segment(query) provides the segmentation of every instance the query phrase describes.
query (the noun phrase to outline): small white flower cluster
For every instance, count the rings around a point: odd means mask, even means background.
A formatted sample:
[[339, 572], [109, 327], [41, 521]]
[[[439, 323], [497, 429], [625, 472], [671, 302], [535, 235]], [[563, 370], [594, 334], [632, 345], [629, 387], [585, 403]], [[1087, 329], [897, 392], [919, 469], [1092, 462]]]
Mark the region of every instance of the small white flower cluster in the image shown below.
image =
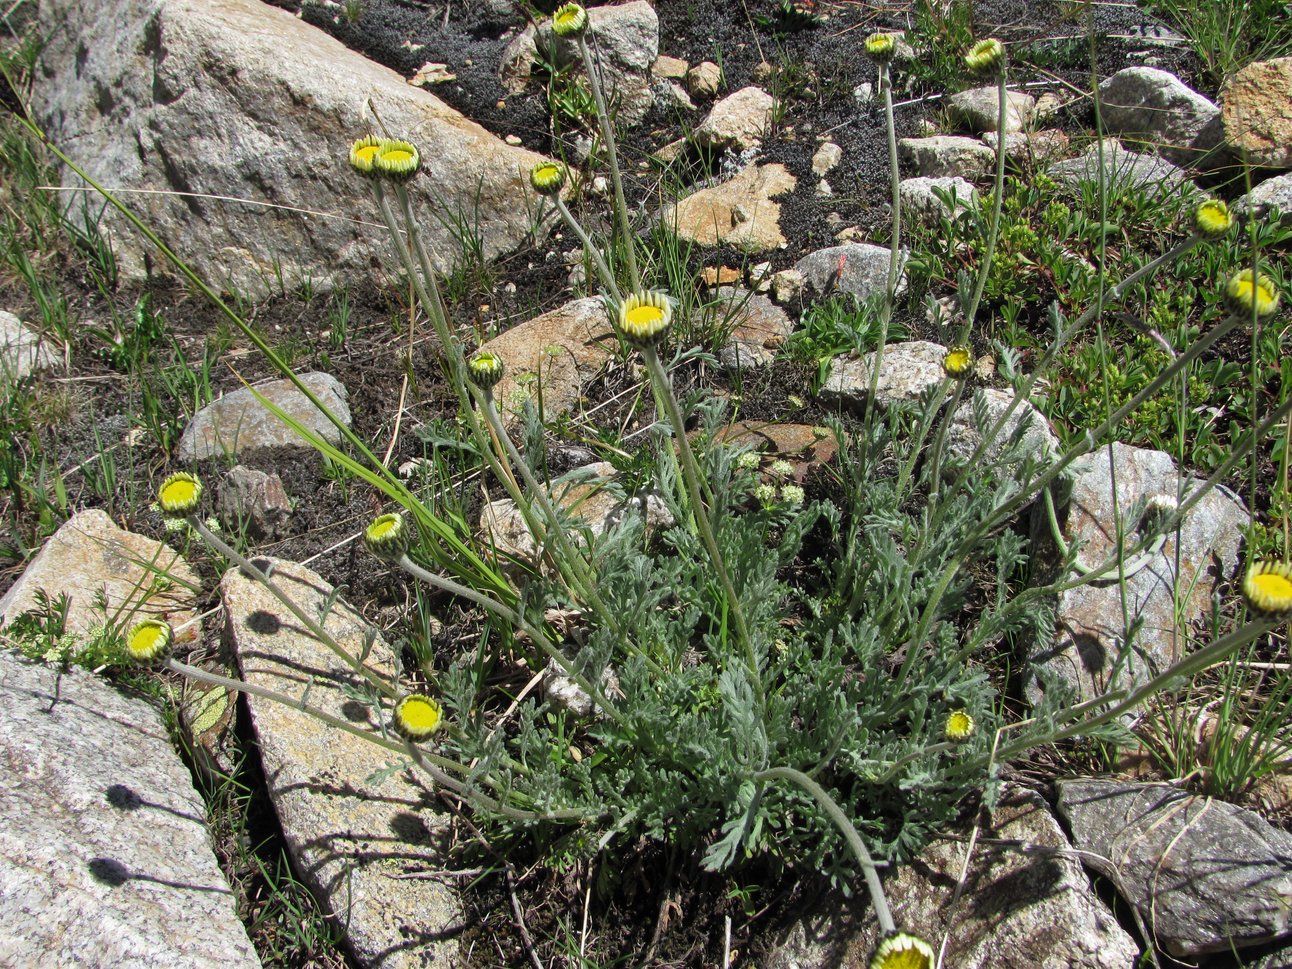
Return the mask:
[[[195, 531], [191, 528], [184, 517], [175, 517], [162, 515], [162, 527], [168, 533], [172, 534], [185, 533], [188, 538], [195, 539], [199, 537]], [[204, 521], [207, 528], [214, 533], [218, 533], [223, 529], [217, 518], [209, 517]], [[152, 501], [149, 506], [150, 510], [160, 514], [161, 510], [159, 501]]]

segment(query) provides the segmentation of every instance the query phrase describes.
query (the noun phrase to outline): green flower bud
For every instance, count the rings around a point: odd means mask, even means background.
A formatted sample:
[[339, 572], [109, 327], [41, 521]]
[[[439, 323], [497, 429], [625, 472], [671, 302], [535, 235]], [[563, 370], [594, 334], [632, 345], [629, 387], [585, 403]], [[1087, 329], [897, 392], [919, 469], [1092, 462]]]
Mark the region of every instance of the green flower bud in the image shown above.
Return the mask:
[[402, 515], [396, 512], [379, 515], [364, 531], [364, 542], [373, 554], [383, 559], [398, 560], [407, 550], [409, 543], [408, 529]]

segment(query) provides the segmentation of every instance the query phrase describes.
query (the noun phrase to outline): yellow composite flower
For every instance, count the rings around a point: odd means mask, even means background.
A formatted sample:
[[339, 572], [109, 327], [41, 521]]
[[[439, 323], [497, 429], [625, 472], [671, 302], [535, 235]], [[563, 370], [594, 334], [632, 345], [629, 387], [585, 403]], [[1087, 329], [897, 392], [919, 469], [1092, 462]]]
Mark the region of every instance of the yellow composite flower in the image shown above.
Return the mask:
[[1218, 199], [1209, 199], [1200, 203], [1194, 210], [1194, 228], [1197, 235], [1210, 239], [1218, 239], [1226, 235], [1235, 223], [1234, 217], [1226, 203]]
[[375, 160], [377, 154], [385, 143], [385, 139], [372, 135], [368, 135], [353, 142], [350, 149], [349, 161], [352, 168], [358, 173], [367, 177], [376, 177]]
[[658, 291], [642, 290], [626, 296], [619, 309], [617, 327], [622, 338], [631, 346], [642, 349], [656, 345], [664, 339], [671, 325], [673, 312], [671, 301], [667, 294]]
[[1292, 612], [1292, 566], [1287, 563], [1264, 561], [1256, 561], [1248, 568], [1242, 586], [1244, 595], [1253, 609], [1266, 614], [1275, 615]]
[[395, 181], [407, 181], [417, 174], [421, 166], [421, 161], [419, 151], [411, 142], [395, 139], [384, 141], [375, 154], [373, 163], [375, 170], [385, 177]]
[[965, 709], [953, 711], [948, 717], [944, 729], [944, 736], [949, 741], [958, 743], [969, 740], [973, 735], [976, 729], [975, 721]]
[[881, 939], [869, 963], [869, 969], [932, 969], [935, 962], [934, 952], [929, 944], [915, 935], [904, 932], [895, 932]]
[[949, 376], [955, 378], [965, 377], [972, 373], [974, 362], [974, 356], [969, 346], [957, 345], [948, 349], [943, 358], [943, 370]]
[[443, 712], [439, 703], [431, 697], [421, 694], [410, 694], [403, 697], [396, 706], [394, 712], [394, 727], [402, 735], [413, 741], [421, 741], [427, 739], [438, 730], [443, 721]]
[[976, 42], [965, 57], [966, 67], [973, 73], [984, 75], [997, 75], [1003, 69], [1005, 61], [1005, 50], [1003, 44], [994, 37]]
[[567, 178], [565, 166], [558, 162], [552, 161], [546, 161], [533, 166], [530, 172], [530, 183], [534, 190], [541, 195], [553, 196], [559, 193], [563, 187]]
[[552, 16], [552, 30], [558, 37], [576, 36], [586, 30], [588, 19], [586, 10], [577, 3], [567, 3], [556, 10]]
[[168, 515], [187, 515], [195, 511], [199, 505], [203, 491], [202, 483], [196, 475], [188, 472], [177, 472], [167, 477], [159, 488], [158, 499], [160, 509]]
[[139, 664], [148, 664], [163, 658], [168, 651], [173, 640], [173, 631], [168, 622], [154, 619], [145, 619], [131, 626], [125, 638], [125, 648], [130, 659]]
[[877, 63], [887, 63], [891, 61], [896, 53], [899, 34], [884, 32], [876, 32], [869, 35], [864, 42], [865, 51], [870, 58]]
[[505, 367], [502, 358], [491, 350], [478, 350], [467, 362], [467, 368], [470, 378], [475, 384], [483, 389], [487, 390], [495, 386], [504, 375]]
[[408, 530], [402, 514], [395, 512], [380, 515], [364, 531], [364, 542], [372, 553], [382, 558], [397, 559], [408, 549]]
[[1250, 316], [1255, 312], [1256, 317], [1263, 318], [1271, 315], [1278, 309], [1280, 298], [1273, 281], [1270, 277], [1258, 273], [1254, 275], [1252, 269], [1243, 269], [1235, 274], [1226, 285], [1225, 295], [1226, 304], [1230, 312], [1239, 316]]

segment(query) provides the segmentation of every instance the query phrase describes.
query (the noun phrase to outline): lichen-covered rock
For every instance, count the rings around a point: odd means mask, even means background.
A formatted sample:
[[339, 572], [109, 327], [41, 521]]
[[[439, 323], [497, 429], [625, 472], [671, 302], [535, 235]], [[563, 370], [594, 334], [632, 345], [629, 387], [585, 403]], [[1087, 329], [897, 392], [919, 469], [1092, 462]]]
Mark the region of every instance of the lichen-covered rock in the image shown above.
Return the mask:
[[1114, 141], [1104, 141], [1103, 147], [1093, 146], [1082, 156], [1055, 163], [1048, 168], [1048, 174], [1061, 184], [1077, 188], [1084, 184], [1097, 184], [1102, 180], [1112, 194], [1134, 190], [1143, 191], [1149, 198], [1159, 198], [1179, 193], [1196, 193], [1197, 189], [1182, 169], [1162, 157], [1125, 151]]
[[[998, 131], [1000, 117], [998, 88], [991, 85], [957, 93], [947, 98], [945, 103], [948, 113], [956, 123], [976, 134]], [[1023, 92], [1008, 91], [1006, 97], [1005, 131], [1021, 131], [1030, 124], [1035, 112], [1035, 98]]]
[[[882, 407], [894, 403], [915, 400], [942, 381], [945, 375], [942, 364], [947, 348], [929, 341], [912, 341], [888, 345], [883, 352], [876, 391], [876, 403]], [[856, 358], [840, 358], [835, 360], [820, 393], [825, 401], [837, 401], [846, 407], [861, 408], [867, 403], [874, 364], [875, 354], [869, 353]]]
[[[793, 267], [801, 274], [805, 286], [819, 295], [842, 293], [852, 294], [863, 300], [883, 294], [886, 290], [892, 249], [865, 243], [845, 243], [840, 245], [817, 250], [800, 259]], [[904, 268], [907, 254], [904, 249], [899, 255], [896, 295], [903, 293], [906, 287]]]
[[[972, 184], [960, 177], [915, 177], [902, 180], [899, 184], [899, 192], [904, 212], [916, 220], [931, 226], [937, 226], [943, 217], [953, 219], [976, 202], [978, 193]], [[938, 194], [945, 196], [948, 201], [944, 201]]]
[[706, 118], [693, 132], [693, 138], [701, 147], [719, 150], [731, 148], [742, 152], [760, 143], [771, 123], [774, 101], [771, 95], [755, 86], [750, 86], [733, 93], [715, 104]]
[[1112, 780], [1080, 779], [1059, 782], [1058, 809], [1072, 830], [1073, 842], [1086, 864], [1105, 875], [1123, 897], [1136, 907], [1155, 941], [1180, 960], [1272, 941], [1292, 935], [1292, 837], [1250, 811], [1215, 799], [1192, 795], [1173, 786]]
[[[403, 757], [320, 723], [298, 709], [255, 696], [247, 697], [269, 793], [296, 869], [324, 903], [363, 965], [387, 969], [458, 965], [456, 934], [464, 927], [457, 895], [442, 881], [414, 876], [451, 867], [447, 850], [449, 820], [426, 778], [405, 770], [375, 781], [374, 773]], [[304, 701], [379, 737], [389, 725], [390, 708], [376, 711], [355, 699], [353, 691], [362, 681], [354, 671], [301, 627], [301, 623], [263, 586], [234, 569], [225, 574], [220, 591], [227, 618], [227, 633], [246, 681]], [[343, 601], [331, 602], [333, 588], [310, 569], [282, 560], [260, 559], [259, 564], [273, 569], [273, 580], [309, 615], [318, 616], [329, 602], [325, 627], [344, 649], [357, 656], [374, 635], [367, 667], [389, 682], [398, 665], [390, 647]]]
[[1281, 169], [1292, 168], [1292, 57], [1282, 57], [1248, 65], [1227, 79], [1221, 91], [1222, 113], [1221, 120], [1225, 143], [1250, 165]]
[[679, 238], [702, 246], [731, 245], [749, 253], [761, 252], [786, 246], [786, 240], [780, 228], [780, 205], [774, 198], [792, 191], [798, 182], [782, 164], [749, 165], [729, 180], [693, 193], [661, 210], [660, 223]]
[[237, 915], [233, 894], [212, 853], [205, 824], [205, 807], [171, 742], [160, 714], [153, 706], [90, 673], [37, 664], [0, 649], [0, 869], [0, 964], [16, 967], [154, 967], [158, 969], [258, 969], [260, 962]]
[[1177, 164], [1192, 165], [1220, 142], [1219, 118], [1221, 110], [1209, 100], [1191, 89], [1170, 72], [1150, 67], [1130, 67], [1117, 72], [1101, 84], [1102, 118], [1107, 131], [1126, 140], [1141, 143]]
[[914, 166], [918, 175], [924, 177], [955, 177], [971, 178], [984, 175], [990, 171], [995, 161], [995, 152], [979, 139], [962, 136], [939, 135], [923, 138], [903, 138], [898, 142], [899, 154], [903, 160]]

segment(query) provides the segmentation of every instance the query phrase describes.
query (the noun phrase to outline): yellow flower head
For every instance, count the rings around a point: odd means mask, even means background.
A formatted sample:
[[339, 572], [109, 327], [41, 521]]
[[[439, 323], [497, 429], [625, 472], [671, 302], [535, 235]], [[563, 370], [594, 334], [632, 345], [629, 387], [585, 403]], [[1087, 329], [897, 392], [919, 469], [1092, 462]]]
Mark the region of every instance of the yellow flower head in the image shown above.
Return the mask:
[[420, 154], [415, 146], [410, 142], [401, 140], [385, 140], [375, 154], [373, 163], [377, 172], [384, 177], [394, 181], [404, 182], [416, 175], [421, 166]]
[[553, 196], [559, 193], [565, 184], [566, 178], [566, 167], [559, 162], [551, 161], [539, 163], [532, 168], [530, 174], [530, 183], [534, 190], [541, 195]]
[[467, 368], [470, 378], [475, 384], [483, 389], [488, 390], [498, 383], [504, 374], [505, 368], [501, 357], [492, 351], [486, 350], [479, 350], [467, 362]]
[[386, 559], [399, 559], [407, 549], [409, 537], [405, 521], [400, 513], [388, 513], [378, 516], [364, 531], [364, 542], [373, 554]]
[[552, 30], [558, 37], [577, 36], [586, 29], [588, 21], [586, 10], [577, 3], [567, 3], [556, 10], [552, 16]]
[[1226, 304], [1230, 312], [1238, 316], [1249, 317], [1254, 313], [1259, 319], [1273, 314], [1278, 308], [1280, 299], [1271, 277], [1253, 273], [1251, 269], [1243, 269], [1230, 278], [1225, 290]]
[[1292, 612], [1292, 565], [1277, 562], [1257, 561], [1249, 566], [1242, 585], [1245, 597], [1253, 609], [1266, 614], [1275, 615]]
[[970, 714], [963, 709], [952, 712], [948, 717], [944, 729], [945, 738], [949, 741], [957, 743], [969, 740], [974, 734], [976, 727], [975, 722]]
[[1003, 71], [1005, 64], [1005, 50], [1002, 43], [998, 39], [990, 38], [975, 43], [965, 57], [966, 67], [975, 74], [997, 76]]
[[173, 640], [173, 630], [167, 622], [153, 619], [147, 619], [134, 624], [127, 633], [125, 640], [126, 651], [131, 660], [139, 664], [148, 664], [162, 659], [168, 651]]
[[199, 478], [194, 474], [187, 472], [178, 472], [171, 475], [164, 480], [158, 492], [158, 500], [160, 508], [166, 515], [187, 515], [195, 511], [199, 505], [203, 491], [203, 487]]
[[625, 298], [619, 309], [617, 328], [624, 341], [635, 348], [642, 349], [656, 345], [664, 339], [671, 325], [673, 311], [671, 302], [667, 294], [655, 291], [643, 290], [631, 294]]
[[934, 952], [928, 943], [916, 936], [905, 932], [896, 932], [882, 938], [869, 963], [869, 969], [932, 969], [935, 961]]
[[372, 135], [368, 135], [353, 142], [350, 149], [349, 161], [354, 170], [365, 177], [377, 177], [378, 173], [375, 168], [375, 157], [385, 143], [385, 139]]
[[422, 694], [409, 694], [402, 698], [395, 707], [393, 720], [395, 729], [402, 735], [413, 741], [421, 741], [427, 739], [439, 729], [443, 720], [443, 712], [439, 703], [430, 697]]
[[881, 64], [890, 62], [895, 56], [900, 35], [893, 33], [877, 32], [869, 35], [864, 42], [865, 51], [872, 60]]
[[948, 377], [963, 378], [971, 374], [974, 366], [974, 355], [968, 346], [958, 345], [950, 348], [943, 357], [943, 368]]
[[1194, 229], [1197, 235], [1207, 239], [1219, 239], [1226, 235], [1235, 223], [1234, 217], [1223, 200], [1211, 199], [1199, 203], [1194, 212]]

